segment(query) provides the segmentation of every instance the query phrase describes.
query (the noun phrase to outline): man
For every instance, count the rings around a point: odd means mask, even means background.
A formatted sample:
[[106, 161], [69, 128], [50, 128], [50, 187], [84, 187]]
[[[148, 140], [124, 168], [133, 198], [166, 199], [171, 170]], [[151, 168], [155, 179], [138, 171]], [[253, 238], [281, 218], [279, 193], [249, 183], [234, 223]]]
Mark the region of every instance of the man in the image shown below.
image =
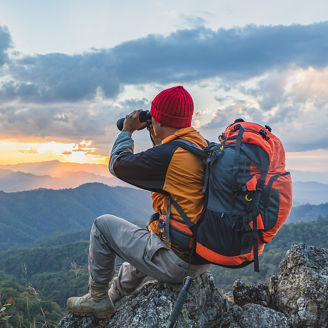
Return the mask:
[[[152, 120], [150, 130], [156, 146], [144, 152], [133, 154], [134, 143], [131, 137], [133, 132], [147, 125], [138, 121], [140, 111], [135, 111], [125, 118], [123, 129], [116, 140], [112, 149], [109, 166], [110, 172], [122, 180], [146, 190], [152, 191], [153, 207], [156, 213], [148, 225], [148, 229], [144, 229], [112, 215], [104, 215], [96, 219], [92, 227], [90, 235], [89, 264], [89, 293], [82, 297], [73, 297], [68, 299], [67, 304], [69, 311], [77, 315], [93, 315], [99, 318], [110, 318], [115, 311], [114, 303], [123, 297], [132, 293], [142, 282], [147, 275], [162, 282], [181, 283], [188, 274], [194, 277], [206, 271], [210, 266], [193, 254], [191, 232], [185, 224], [176, 207], [180, 206], [192, 223], [196, 223], [203, 211], [204, 195], [202, 191], [204, 175], [204, 164], [198, 157], [183, 149], [173, 140], [178, 139], [185, 139], [202, 148], [207, 147], [207, 141], [190, 125], [194, 109], [192, 97], [181, 85], [163, 91], [156, 96], [151, 105]], [[120, 269], [118, 275], [113, 281], [109, 290], [109, 283], [114, 275], [116, 254], [125, 260]], [[163, 228], [169, 211], [171, 238]], [[178, 205], [168, 206], [169, 194]]]

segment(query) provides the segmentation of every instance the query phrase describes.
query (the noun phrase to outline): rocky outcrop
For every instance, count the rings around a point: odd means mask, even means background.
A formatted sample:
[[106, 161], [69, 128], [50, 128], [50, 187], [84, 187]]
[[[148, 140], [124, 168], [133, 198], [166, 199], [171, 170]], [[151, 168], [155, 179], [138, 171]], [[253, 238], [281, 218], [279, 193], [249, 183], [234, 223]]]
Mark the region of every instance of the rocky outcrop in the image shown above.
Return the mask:
[[[175, 302], [182, 286], [151, 281], [146, 283], [138, 290], [124, 301], [117, 309], [117, 310], [107, 327], [116, 328], [128, 327], [133, 328], [153, 327], [155, 328], [166, 327]], [[205, 273], [194, 280], [188, 292], [188, 296], [178, 320], [177, 327], [185, 328], [198, 327], [217, 327], [217, 323], [220, 318], [228, 309], [229, 303], [216, 288], [214, 284], [214, 277], [209, 273]], [[97, 327], [101, 328], [106, 326], [106, 321], [98, 320], [91, 318], [79, 318], [68, 314], [58, 325], [57, 328], [80, 327], [86, 328]]]
[[[205, 273], [193, 281], [176, 327], [226, 327], [239, 328], [258, 327], [262, 328], [281, 327], [328, 327], [328, 250], [295, 243], [287, 253], [280, 265], [278, 275], [272, 276], [269, 282], [256, 285], [247, 285], [238, 280], [234, 283], [232, 291], [229, 297], [223, 295], [214, 287], [214, 280], [210, 273]], [[58, 324], [58, 328], [125, 327], [138, 327], [142, 328], [155, 327], [167, 327], [168, 320], [181, 286], [150, 281], [120, 304], [110, 323], [92, 318], [81, 318], [68, 315]]]
[[277, 277], [273, 276], [270, 281], [270, 292], [273, 297], [274, 302], [273, 307], [282, 312], [288, 317], [289, 324], [293, 327], [328, 327], [328, 250], [326, 249], [308, 246], [301, 244], [292, 246], [279, 266], [279, 273]]

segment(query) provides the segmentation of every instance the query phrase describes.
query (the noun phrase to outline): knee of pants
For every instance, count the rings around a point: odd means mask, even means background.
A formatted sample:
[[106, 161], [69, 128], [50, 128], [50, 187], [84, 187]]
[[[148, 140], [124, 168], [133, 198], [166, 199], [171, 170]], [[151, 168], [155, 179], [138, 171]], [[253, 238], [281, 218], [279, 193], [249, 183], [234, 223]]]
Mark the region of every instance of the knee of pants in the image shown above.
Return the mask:
[[108, 225], [114, 218], [118, 218], [113, 215], [109, 214], [106, 214], [98, 217], [94, 220], [94, 224], [95, 224], [97, 228], [101, 228], [105, 226], [109, 226]]

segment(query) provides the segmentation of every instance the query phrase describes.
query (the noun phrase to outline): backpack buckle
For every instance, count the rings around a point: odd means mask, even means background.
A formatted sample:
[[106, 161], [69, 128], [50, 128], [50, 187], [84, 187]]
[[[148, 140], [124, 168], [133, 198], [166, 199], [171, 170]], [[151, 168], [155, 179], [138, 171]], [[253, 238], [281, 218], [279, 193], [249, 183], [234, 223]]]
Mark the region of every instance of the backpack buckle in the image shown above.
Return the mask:
[[270, 139], [267, 135], [267, 132], [265, 130], [261, 129], [260, 128], [259, 134], [267, 141]]
[[264, 186], [264, 181], [263, 179], [259, 179], [257, 184], [256, 186], [256, 190], [261, 192], [262, 190], [263, 192]]
[[164, 233], [165, 221], [164, 221], [160, 218], [158, 221], [158, 226], [160, 233]]
[[235, 132], [241, 128], [241, 124], [236, 124], [233, 128], [232, 130], [231, 128], [231, 132]]
[[269, 125], [265, 125], [265, 127], [270, 133], [272, 130], [272, 129]]

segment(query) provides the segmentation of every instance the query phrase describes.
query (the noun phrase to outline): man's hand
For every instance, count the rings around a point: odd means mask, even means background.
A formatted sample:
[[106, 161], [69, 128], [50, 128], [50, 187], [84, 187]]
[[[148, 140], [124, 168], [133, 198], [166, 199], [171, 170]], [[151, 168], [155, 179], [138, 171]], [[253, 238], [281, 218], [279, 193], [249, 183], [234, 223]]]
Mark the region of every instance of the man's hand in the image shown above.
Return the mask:
[[131, 133], [132, 133], [137, 130], [144, 128], [147, 125], [146, 122], [140, 122], [139, 119], [140, 112], [142, 112], [142, 110], [136, 110], [138, 111], [134, 111], [125, 117], [125, 118], [122, 131], [127, 131]]

